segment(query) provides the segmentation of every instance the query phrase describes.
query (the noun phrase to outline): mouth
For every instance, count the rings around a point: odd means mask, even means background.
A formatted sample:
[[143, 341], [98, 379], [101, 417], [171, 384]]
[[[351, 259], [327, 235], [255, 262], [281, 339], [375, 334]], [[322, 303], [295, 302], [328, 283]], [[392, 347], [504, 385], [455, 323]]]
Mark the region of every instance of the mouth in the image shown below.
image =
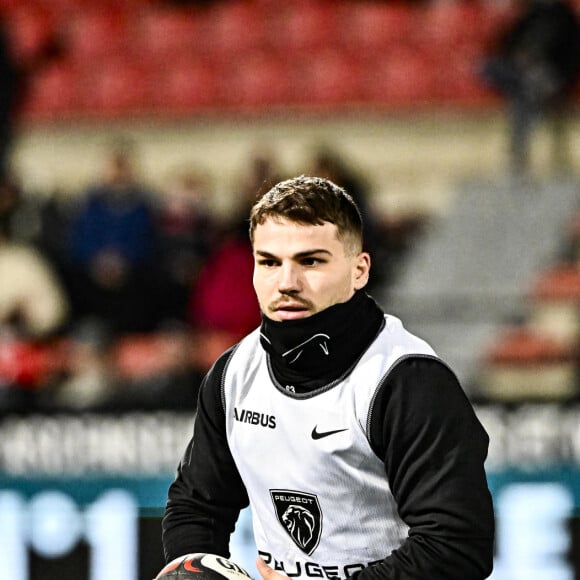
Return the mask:
[[302, 318], [309, 316], [310, 310], [308, 306], [302, 303], [294, 302], [290, 303], [282, 303], [274, 305], [270, 310], [272, 311], [279, 320], [290, 320]]

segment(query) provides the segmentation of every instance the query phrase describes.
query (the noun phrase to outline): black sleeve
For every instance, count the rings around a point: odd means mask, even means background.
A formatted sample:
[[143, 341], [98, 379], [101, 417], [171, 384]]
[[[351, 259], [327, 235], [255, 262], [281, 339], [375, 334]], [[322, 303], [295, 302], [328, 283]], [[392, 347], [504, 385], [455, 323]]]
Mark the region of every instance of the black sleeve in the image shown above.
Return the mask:
[[370, 427], [370, 442], [376, 454], [384, 460], [386, 474], [401, 517], [410, 528], [407, 540], [385, 560], [360, 572], [358, 580], [482, 580], [491, 574], [493, 562], [494, 512], [484, 468], [489, 439], [453, 373], [438, 358], [417, 356], [403, 359], [391, 370], [379, 390], [373, 404]]
[[249, 503], [247, 494], [230, 452], [226, 438], [224, 412], [221, 401], [221, 378], [232, 351], [228, 351], [219, 359], [205, 377], [200, 388], [193, 436], [178, 467], [176, 477], [169, 488], [168, 499], [162, 524], [162, 535], [165, 557], [167, 562], [179, 556], [194, 552], [205, 552], [229, 556], [229, 540], [240, 512]]

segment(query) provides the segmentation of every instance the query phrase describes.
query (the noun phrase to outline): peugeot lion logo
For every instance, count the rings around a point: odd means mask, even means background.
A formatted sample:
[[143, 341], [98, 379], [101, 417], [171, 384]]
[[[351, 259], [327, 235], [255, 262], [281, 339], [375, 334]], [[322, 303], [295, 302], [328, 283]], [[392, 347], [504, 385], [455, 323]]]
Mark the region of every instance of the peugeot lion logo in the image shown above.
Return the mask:
[[312, 494], [287, 490], [270, 490], [276, 513], [278, 519], [297, 546], [304, 552], [310, 556], [319, 544], [322, 528], [322, 515], [317, 497]]

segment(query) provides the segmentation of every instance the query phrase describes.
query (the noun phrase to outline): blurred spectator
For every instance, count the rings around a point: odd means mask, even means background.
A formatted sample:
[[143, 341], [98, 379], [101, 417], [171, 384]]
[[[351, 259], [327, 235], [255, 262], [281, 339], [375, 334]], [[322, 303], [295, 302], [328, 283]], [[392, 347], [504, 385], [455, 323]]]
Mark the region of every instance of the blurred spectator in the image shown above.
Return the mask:
[[27, 214], [28, 204], [24, 202], [21, 189], [12, 181], [5, 177], [0, 183], [0, 410], [16, 412], [35, 410], [36, 390], [50, 375], [57, 362], [49, 355], [50, 343], [68, 323], [69, 306], [67, 297], [59, 277], [51, 264], [29, 239], [31, 220]]
[[12, 56], [5, 28], [4, 23], [0, 23], [0, 179], [3, 179], [7, 172], [8, 166], [8, 160], [13, 140], [14, 126], [14, 122], [18, 105], [20, 101], [20, 80], [17, 65]]
[[281, 173], [278, 162], [274, 155], [268, 146], [262, 146], [256, 148], [250, 157], [248, 165], [249, 170], [246, 176], [241, 179], [242, 203], [243, 207], [239, 208], [240, 220], [247, 219], [248, 211], [255, 199], [263, 195], [281, 179]]
[[175, 176], [161, 196], [157, 210], [158, 252], [157, 269], [159, 313], [162, 318], [185, 322], [187, 318], [187, 306], [189, 297], [200, 270], [215, 242], [216, 234], [215, 220], [210, 211], [208, 201], [210, 191], [209, 180], [200, 173], [184, 172]]
[[11, 30], [5, 21], [3, 14], [0, 14], [0, 179], [4, 179], [10, 173], [10, 156], [15, 135], [17, 121], [28, 91], [28, 84], [36, 73], [53, 61], [63, 56], [65, 52], [64, 47], [55, 34], [49, 33], [45, 34], [35, 42], [26, 47], [16, 46], [17, 42], [11, 34]]
[[71, 257], [69, 253], [69, 240], [67, 235], [70, 230], [74, 207], [74, 202], [71, 196], [58, 189], [47, 195], [42, 196], [42, 202], [37, 210], [37, 217], [38, 225], [35, 240], [36, 245], [48, 259], [59, 276], [69, 296], [72, 296], [72, 286], [73, 273], [71, 263]]
[[192, 294], [190, 305], [190, 321], [199, 336], [199, 345], [204, 351], [199, 365], [207, 370], [214, 360], [213, 355], [223, 347], [227, 348], [260, 324], [261, 320], [256, 296], [252, 286], [253, 268], [253, 254], [249, 242], [244, 239], [248, 234], [239, 230], [230, 233], [210, 256], [202, 270], [197, 284]]
[[114, 362], [117, 373], [118, 387], [116, 395], [111, 404], [115, 410], [178, 410], [195, 408], [198, 391], [203, 375], [194, 368], [192, 339], [190, 331], [185, 325], [177, 323], [166, 323], [155, 333], [127, 336], [117, 342], [114, 351]]
[[38, 198], [25, 193], [15, 177], [7, 174], [0, 181], [0, 226], [12, 241], [24, 243], [37, 243], [41, 228], [41, 205]]
[[511, 169], [517, 174], [525, 173], [529, 169], [531, 136], [535, 125], [543, 116], [552, 122], [554, 145], [553, 153], [555, 168], [566, 169], [568, 165], [567, 150], [566, 120], [565, 116], [568, 97], [578, 78], [580, 67], [580, 25], [574, 9], [566, 0], [520, 0], [521, 9], [515, 21], [501, 33], [491, 56], [484, 66], [483, 77], [488, 84], [502, 93], [507, 98], [509, 110], [510, 150]]
[[102, 320], [88, 318], [74, 325], [65, 339], [66, 357], [59, 378], [38, 391], [37, 405], [48, 411], [119, 412], [141, 410], [180, 410], [184, 408], [194, 408], [202, 375], [196, 371], [192, 363], [192, 343], [190, 331], [185, 326], [173, 323], [164, 325], [156, 332], [129, 334], [114, 337]]
[[260, 312], [252, 282], [254, 261], [250, 242], [248, 221], [249, 209], [257, 197], [261, 196], [275, 183], [279, 182], [279, 172], [275, 158], [268, 149], [262, 148], [250, 157], [248, 174], [240, 179], [240, 196], [239, 204], [222, 228], [219, 242], [211, 253], [202, 269], [197, 283], [191, 295], [189, 307], [189, 321], [197, 336], [197, 351], [196, 366], [201, 371], [207, 371], [219, 353], [233, 344], [250, 331], [259, 326], [261, 321]]
[[76, 314], [82, 316], [95, 316], [109, 322], [114, 333], [146, 331], [154, 327], [157, 317], [153, 295], [152, 267], [155, 247], [155, 226], [152, 195], [135, 177], [131, 152], [123, 148], [115, 148], [109, 153], [105, 174], [101, 182], [92, 187], [81, 196], [80, 206], [72, 219], [69, 251], [74, 272], [74, 279], [72, 289]]
[[370, 187], [364, 178], [335, 150], [328, 146], [319, 146], [314, 153], [310, 175], [326, 178], [341, 186], [353, 197], [361, 212], [365, 226], [364, 233], [364, 242], [366, 250], [377, 256], [381, 255], [381, 259], [373, 263], [373, 274], [372, 285], [376, 285], [384, 281], [387, 274], [388, 261], [393, 257], [388, 255], [384, 256], [381, 251], [384, 245], [381, 234], [381, 221], [372, 207], [370, 201]]
[[314, 153], [312, 166], [310, 171], [311, 175], [329, 179], [346, 190], [354, 199], [363, 215], [365, 225], [364, 242], [368, 251], [373, 251], [376, 244], [376, 217], [371, 209], [369, 201], [369, 186], [365, 181], [345, 160], [338, 152], [327, 146], [320, 146]]
[[53, 389], [46, 389], [46, 393], [40, 392], [39, 401], [46, 409], [56, 410], [93, 411], [110, 409], [113, 401], [117, 395], [118, 386], [115, 381], [113, 367], [110, 355], [111, 343], [111, 337], [106, 326], [99, 320], [87, 318], [73, 326], [67, 338], [67, 351], [66, 362], [61, 379]]
[[6, 209], [16, 193], [11, 189], [3, 185], [0, 189], [0, 235], [0, 328], [8, 329], [19, 337], [37, 339], [46, 337], [58, 331], [67, 320], [68, 310], [67, 298], [59, 280], [49, 263], [39, 251], [29, 244], [17, 243], [11, 239], [9, 229], [11, 211]]

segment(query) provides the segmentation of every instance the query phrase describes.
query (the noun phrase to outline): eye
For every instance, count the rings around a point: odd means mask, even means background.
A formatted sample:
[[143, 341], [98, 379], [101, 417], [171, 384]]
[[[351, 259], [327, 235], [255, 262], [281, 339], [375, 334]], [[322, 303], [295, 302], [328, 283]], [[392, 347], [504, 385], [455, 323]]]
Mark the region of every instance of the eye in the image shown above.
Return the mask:
[[316, 266], [320, 264], [324, 263], [324, 260], [314, 257], [306, 257], [301, 260], [302, 265], [307, 266]]
[[278, 265], [278, 263], [276, 260], [269, 258], [261, 258], [257, 260], [257, 264], [260, 266], [267, 268], [272, 268]]

